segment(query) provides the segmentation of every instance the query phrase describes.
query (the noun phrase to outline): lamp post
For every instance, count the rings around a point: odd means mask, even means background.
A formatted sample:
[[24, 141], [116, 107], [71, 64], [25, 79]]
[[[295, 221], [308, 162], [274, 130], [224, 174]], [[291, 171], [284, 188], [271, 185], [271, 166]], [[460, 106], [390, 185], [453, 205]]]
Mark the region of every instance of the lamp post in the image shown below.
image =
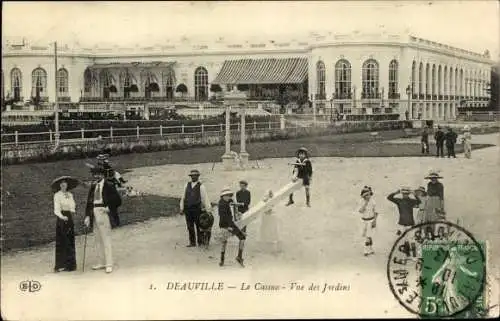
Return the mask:
[[54, 106], [55, 118], [55, 136], [54, 134], [55, 142], [55, 146], [58, 146], [59, 144], [60, 135], [59, 130], [59, 115], [58, 96], [57, 79], [58, 74], [57, 57], [57, 42], [54, 42], [54, 55], [55, 75], [55, 102]]

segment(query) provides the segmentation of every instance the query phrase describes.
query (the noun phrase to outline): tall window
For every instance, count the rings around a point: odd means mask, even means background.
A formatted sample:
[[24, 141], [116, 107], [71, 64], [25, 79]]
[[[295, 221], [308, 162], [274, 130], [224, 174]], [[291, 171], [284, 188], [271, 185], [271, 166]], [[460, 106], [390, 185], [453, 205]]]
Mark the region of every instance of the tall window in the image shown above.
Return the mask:
[[443, 87], [444, 85], [443, 93], [444, 95], [448, 95], [449, 90], [448, 89], [448, 71], [447, 66], [444, 67], [443, 82]]
[[346, 60], [342, 59], [337, 62], [335, 66], [335, 89], [337, 97], [341, 99], [346, 99], [351, 98], [350, 94], [351, 88], [351, 64]]
[[57, 86], [58, 94], [63, 97], [65, 97], [68, 95], [69, 89], [68, 71], [64, 68], [62, 68], [58, 70], [57, 75]]
[[22, 74], [20, 70], [21, 69], [15, 68], [11, 70], [11, 86], [12, 98], [16, 101], [17, 101], [21, 100], [22, 90]]
[[318, 61], [316, 67], [317, 87], [316, 94], [317, 92], [317, 99], [326, 99], [326, 78], [325, 65], [322, 61]]
[[378, 96], [379, 88], [379, 67], [378, 62], [372, 59], [369, 59], [363, 63], [362, 70], [362, 85], [363, 89], [362, 96], [365, 98], [375, 98]]
[[418, 92], [419, 94], [423, 94], [423, 63], [420, 63], [419, 68], [419, 77], [418, 88]]
[[454, 68], [450, 67], [449, 74], [449, 95], [455, 95], [454, 88], [454, 78], [453, 69]]
[[460, 69], [459, 84], [459, 88], [460, 96], [465, 96], [463, 89], [464, 89], [463, 87], [464, 77], [463, 73], [463, 69]]
[[195, 100], [199, 101], [203, 101], [208, 99], [208, 74], [207, 70], [203, 67], [198, 67], [195, 71]]
[[430, 85], [431, 83], [430, 78], [431, 80], [430, 73], [430, 66], [427, 62], [426, 67], [426, 88], [425, 93], [426, 95], [430, 95], [431, 91], [430, 90]]
[[438, 67], [437, 88], [437, 93], [438, 95], [442, 95], [442, 68], [440, 64]]
[[132, 81], [132, 77], [129, 71], [127, 69], [120, 74], [120, 78], [121, 92], [123, 93], [123, 97], [126, 98], [130, 98], [131, 87], [133, 83]]
[[32, 97], [42, 97], [46, 96], [47, 74], [45, 70], [41, 68], [37, 68], [33, 70], [32, 75]]
[[108, 70], [102, 70], [99, 75], [99, 81], [102, 93], [102, 98], [106, 99], [110, 97], [110, 94], [112, 90], [112, 88], [115, 89], [113, 85], [113, 78], [111, 74]]
[[460, 96], [461, 95], [458, 89], [459, 87], [459, 73], [458, 68], [455, 68], [455, 81], [454, 88], [455, 94], [456, 96]]
[[436, 67], [434, 64], [432, 67], [431, 90], [431, 94], [434, 95], [436, 94]]
[[175, 82], [175, 74], [174, 70], [170, 69], [169, 69], [162, 73], [162, 83], [164, 87], [165, 95], [165, 96], [168, 100], [172, 100], [174, 98]]
[[[398, 92], [398, 63], [396, 60], [392, 60], [389, 65], [389, 88], [388, 97], [391, 98], [396, 98], [395, 96]], [[415, 88], [415, 82], [416, 64], [414, 60], [412, 68], [412, 88]]]
[[92, 72], [88, 69], [86, 69], [84, 73], [84, 92], [86, 93], [90, 93], [92, 88]]

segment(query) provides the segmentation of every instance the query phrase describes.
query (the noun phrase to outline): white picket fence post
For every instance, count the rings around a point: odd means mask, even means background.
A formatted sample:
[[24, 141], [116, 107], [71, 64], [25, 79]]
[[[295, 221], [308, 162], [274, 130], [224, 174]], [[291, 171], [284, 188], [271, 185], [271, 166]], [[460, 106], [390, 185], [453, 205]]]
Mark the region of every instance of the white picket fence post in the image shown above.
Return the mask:
[[254, 131], [256, 131], [257, 127], [257, 124], [255, 120], [254, 119], [253, 125], [254, 129], [253, 127]]
[[18, 143], [18, 131], [15, 131], [15, 144], [17, 147]]
[[181, 133], [184, 134], [185, 132], [185, 126], [183, 123], [181, 126]]
[[201, 127], [201, 133], [204, 134], [204, 125], [202, 122]]
[[160, 123], [160, 135], [162, 138], [163, 134], [163, 127]]
[[81, 138], [82, 140], [85, 139], [85, 132], [84, 128], [81, 128]]
[[52, 144], [53, 137], [52, 139], [52, 131], [53, 130], [49, 129], [49, 140]]
[[110, 138], [113, 138], [113, 128], [111, 125], [110, 130]]
[[138, 124], [136, 132], [138, 140], [140, 137], [140, 128]]

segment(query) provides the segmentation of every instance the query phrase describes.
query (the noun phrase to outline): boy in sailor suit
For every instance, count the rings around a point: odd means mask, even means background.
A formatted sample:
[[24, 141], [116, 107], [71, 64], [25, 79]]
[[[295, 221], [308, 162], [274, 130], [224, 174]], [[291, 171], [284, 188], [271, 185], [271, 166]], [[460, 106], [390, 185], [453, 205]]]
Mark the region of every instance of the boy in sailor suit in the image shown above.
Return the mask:
[[[302, 179], [306, 194], [306, 203], [309, 208], [310, 206], [310, 187], [311, 179], [313, 171], [312, 169], [312, 165], [308, 157], [308, 152], [306, 148], [302, 147], [297, 151], [297, 157], [294, 164], [293, 177], [292, 181], [296, 181], [298, 179]], [[290, 205], [294, 204], [293, 193], [289, 194], [289, 200], [286, 206], [290, 206]]]
[[373, 199], [373, 193], [371, 187], [365, 186], [361, 192], [361, 199], [358, 204], [357, 208], [357, 212], [361, 214], [361, 218], [363, 223], [362, 232], [362, 236], [364, 239], [364, 255], [367, 256], [375, 253], [372, 248], [373, 242], [372, 238], [373, 230], [376, 226], [376, 219], [378, 215], [375, 202]]

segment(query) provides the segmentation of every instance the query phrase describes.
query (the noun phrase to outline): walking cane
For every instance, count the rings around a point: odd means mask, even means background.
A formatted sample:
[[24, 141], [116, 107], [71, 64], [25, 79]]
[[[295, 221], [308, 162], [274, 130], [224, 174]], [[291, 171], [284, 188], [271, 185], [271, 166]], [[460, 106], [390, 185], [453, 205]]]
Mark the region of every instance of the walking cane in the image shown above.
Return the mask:
[[86, 254], [87, 238], [87, 233], [88, 229], [85, 225], [84, 229], [85, 231], [84, 242], [83, 257], [82, 270], [83, 268], [82, 272], [86, 271], [85, 270], [85, 262]]

